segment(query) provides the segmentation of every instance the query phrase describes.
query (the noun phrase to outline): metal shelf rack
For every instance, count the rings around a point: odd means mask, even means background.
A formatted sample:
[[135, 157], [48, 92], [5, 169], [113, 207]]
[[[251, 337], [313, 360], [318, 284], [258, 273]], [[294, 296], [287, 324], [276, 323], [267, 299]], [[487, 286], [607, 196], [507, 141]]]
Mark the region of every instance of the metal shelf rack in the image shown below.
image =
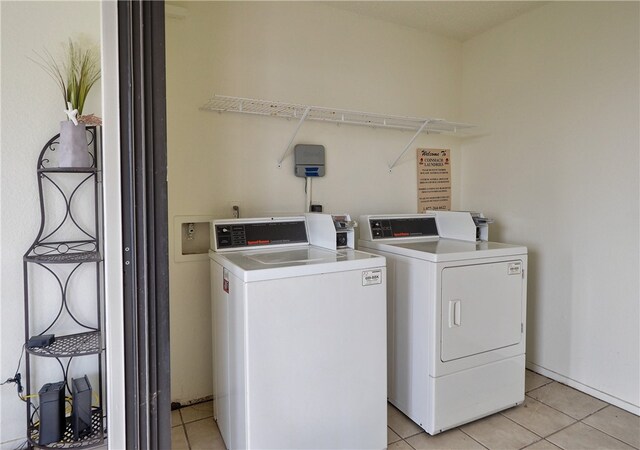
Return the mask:
[[465, 136], [477, 126], [469, 124], [452, 122], [443, 119], [431, 118], [421, 118], [391, 115], [330, 108], [256, 99], [215, 95], [199, 109], [206, 111], [241, 113], [298, 120], [297, 125], [282, 155], [277, 162], [279, 168], [290, 151], [295, 137], [303, 123], [307, 120], [311, 120], [332, 123], [411, 131], [415, 132], [414, 136], [399, 155], [389, 166], [390, 172], [419, 135], [424, 132], [431, 134], [444, 134], [460, 136]]
[[[37, 236], [23, 257], [25, 325], [25, 380], [27, 411], [27, 438], [30, 448], [89, 448], [103, 445], [106, 438], [103, 402], [104, 395], [103, 370], [104, 349], [102, 329], [102, 301], [101, 210], [100, 129], [94, 126], [87, 128], [88, 150], [91, 156], [91, 167], [61, 168], [52, 165], [59, 145], [59, 135], [54, 136], [45, 145], [39, 155], [36, 170], [38, 181], [41, 221]], [[48, 382], [65, 381], [65, 397], [71, 396], [71, 377], [81, 377], [85, 373], [77, 373], [71, 362], [80, 357], [94, 357], [96, 362], [82, 366], [95, 368], [91, 375], [99, 381], [93, 388], [95, 402], [92, 406], [91, 433], [74, 441], [70, 417], [65, 418], [66, 426], [62, 439], [55, 443], [40, 444], [40, 428], [38, 388], [35, 375], [46, 376]], [[86, 295], [73, 289], [79, 278], [90, 276], [89, 283], [96, 282], [95, 308], [81, 316], [77, 310], [79, 304], [87, 304]], [[44, 347], [28, 348], [26, 344], [30, 337], [55, 333], [54, 343]], [[40, 308], [45, 304], [55, 305], [53, 317], [49, 320], [38, 319], [37, 324], [30, 315], [31, 310]], [[39, 362], [47, 359], [57, 361], [60, 371], [56, 376], [50, 369], [39, 371]], [[46, 276], [51, 286], [58, 286], [44, 292], [34, 289], [44, 280], [35, 275]], [[50, 196], [55, 196], [58, 202], [53, 205], [49, 204]], [[54, 211], [58, 205], [65, 207], [57, 215]], [[88, 265], [89, 271], [79, 270]], [[77, 213], [84, 210], [83, 216]]]
[[39, 448], [66, 449], [81, 448], [90, 448], [104, 445], [104, 433], [102, 425], [103, 419], [103, 411], [99, 408], [92, 408], [92, 415], [91, 419], [92, 425], [92, 432], [78, 440], [74, 440], [72, 427], [69, 421], [65, 424], [65, 429], [63, 437], [61, 441], [43, 446], [37, 445], [39, 438], [39, 431], [38, 427], [31, 424], [29, 425], [28, 434], [30, 443]]

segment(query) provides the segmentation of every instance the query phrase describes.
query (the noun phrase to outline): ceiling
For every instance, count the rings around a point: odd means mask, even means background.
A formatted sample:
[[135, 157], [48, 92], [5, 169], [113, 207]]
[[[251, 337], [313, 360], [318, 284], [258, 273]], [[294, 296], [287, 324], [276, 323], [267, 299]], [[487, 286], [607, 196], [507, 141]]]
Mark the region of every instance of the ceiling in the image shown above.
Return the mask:
[[541, 1], [331, 1], [323, 3], [333, 7], [424, 31], [441, 36], [457, 40], [462, 42], [548, 2]]

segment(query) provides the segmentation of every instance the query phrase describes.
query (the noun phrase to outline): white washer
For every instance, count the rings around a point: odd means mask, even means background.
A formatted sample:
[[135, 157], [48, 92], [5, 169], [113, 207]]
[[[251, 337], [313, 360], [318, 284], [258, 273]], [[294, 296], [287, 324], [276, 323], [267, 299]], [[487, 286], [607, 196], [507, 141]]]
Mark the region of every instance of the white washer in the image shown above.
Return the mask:
[[[387, 215], [365, 216], [360, 217], [361, 238], [357, 248], [386, 257], [388, 281], [388, 400], [429, 433], [435, 434], [518, 404], [524, 401], [527, 247], [490, 242], [474, 242], [439, 238], [435, 213], [412, 215]], [[455, 215], [448, 215], [443, 225]]]
[[386, 286], [385, 258], [351, 249], [335, 251], [309, 245], [305, 217], [219, 220], [212, 222], [211, 278], [215, 373], [215, 417], [228, 449], [384, 449], [387, 441], [386, 412]]

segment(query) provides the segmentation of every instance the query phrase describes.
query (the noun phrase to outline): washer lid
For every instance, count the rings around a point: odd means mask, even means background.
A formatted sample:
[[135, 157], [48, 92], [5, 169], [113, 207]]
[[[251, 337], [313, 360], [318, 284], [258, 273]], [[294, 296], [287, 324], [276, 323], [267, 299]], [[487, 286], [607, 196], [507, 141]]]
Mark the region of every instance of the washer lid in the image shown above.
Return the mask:
[[[289, 249], [277, 251], [246, 253], [242, 255], [230, 255], [228, 259], [232, 261], [242, 261], [239, 265], [244, 266], [245, 270], [260, 269], [264, 266], [288, 266], [302, 264], [313, 264], [334, 262], [346, 259], [346, 255], [323, 250], [319, 248], [307, 246], [303, 248]], [[237, 258], [238, 256], [242, 256], [242, 258]], [[252, 263], [256, 263], [255, 267]]]
[[449, 239], [426, 240], [402, 243], [377, 243], [360, 241], [359, 246], [363, 249], [377, 249], [414, 258], [435, 262], [441, 262], [471, 259], [527, 254], [527, 248], [523, 246], [484, 241], [478, 242], [472, 242]]
[[386, 263], [384, 257], [350, 249], [335, 251], [313, 246], [301, 246], [294, 248], [252, 250], [223, 253], [209, 252], [210, 258], [222, 265], [244, 281], [256, 281], [291, 277], [360, 269], [365, 269], [373, 267], [384, 267]]

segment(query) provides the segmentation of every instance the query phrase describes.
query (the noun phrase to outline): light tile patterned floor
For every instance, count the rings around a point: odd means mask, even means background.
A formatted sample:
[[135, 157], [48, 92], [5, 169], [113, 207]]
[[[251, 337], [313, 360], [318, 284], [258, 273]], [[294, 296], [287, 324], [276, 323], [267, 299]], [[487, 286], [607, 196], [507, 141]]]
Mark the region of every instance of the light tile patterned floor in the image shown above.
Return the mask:
[[[482, 449], [501, 450], [518, 449], [537, 450], [640, 449], [640, 417], [634, 415], [583, 393], [527, 370], [526, 377], [526, 396], [524, 404], [431, 437], [394, 407], [388, 404], [388, 449], [393, 450], [429, 450], [433, 449], [452, 450]], [[172, 449], [177, 450], [224, 450], [225, 446], [213, 418], [213, 402], [207, 402], [172, 411]]]

